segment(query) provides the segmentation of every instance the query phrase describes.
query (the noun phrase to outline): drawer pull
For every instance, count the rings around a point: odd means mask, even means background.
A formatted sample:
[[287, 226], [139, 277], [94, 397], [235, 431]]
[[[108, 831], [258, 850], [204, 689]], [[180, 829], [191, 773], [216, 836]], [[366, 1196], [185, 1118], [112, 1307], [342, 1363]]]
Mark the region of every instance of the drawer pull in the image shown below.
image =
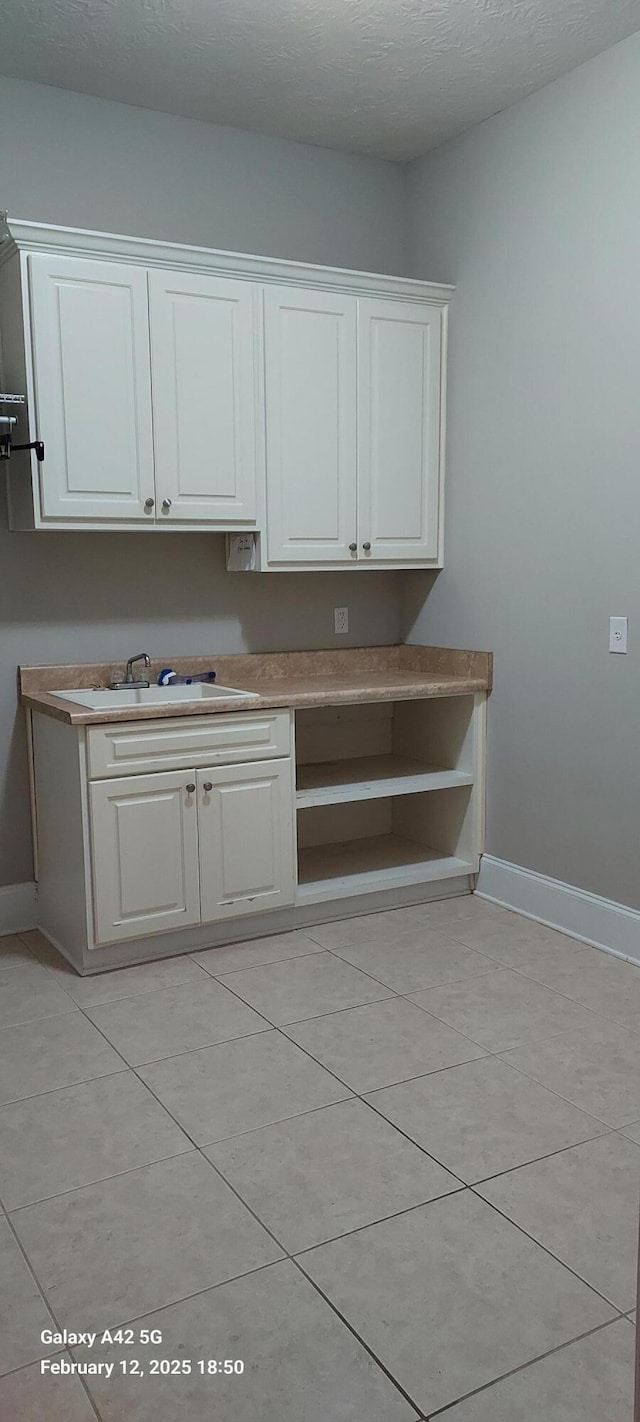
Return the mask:
[[191, 795], [195, 792], [196, 788], [195, 783], [187, 783], [185, 787], [187, 793]]
[[213, 787], [213, 783], [209, 781], [203, 783], [203, 787], [204, 791], [208, 793], [212, 791]]

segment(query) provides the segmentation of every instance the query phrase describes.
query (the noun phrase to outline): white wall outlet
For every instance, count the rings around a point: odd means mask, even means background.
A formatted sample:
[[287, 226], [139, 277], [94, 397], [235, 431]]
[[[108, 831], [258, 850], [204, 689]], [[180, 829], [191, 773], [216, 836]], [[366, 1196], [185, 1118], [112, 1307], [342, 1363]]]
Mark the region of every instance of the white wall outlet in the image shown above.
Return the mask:
[[609, 643], [609, 651], [613, 653], [627, 653], [628, 619], [626, 616], [610, 616]]
[[334, 630], [336, 634], [347, 634], [349, 631], [349, 611], [347, 606], [340, 608], [334, 608]]

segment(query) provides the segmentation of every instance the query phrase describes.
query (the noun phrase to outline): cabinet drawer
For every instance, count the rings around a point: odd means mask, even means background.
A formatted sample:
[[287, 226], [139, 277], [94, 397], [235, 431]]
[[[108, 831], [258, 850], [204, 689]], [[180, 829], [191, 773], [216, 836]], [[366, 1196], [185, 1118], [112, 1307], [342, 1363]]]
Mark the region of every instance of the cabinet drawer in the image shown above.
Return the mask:
[[196, 767], [275, 758], [289, 755], [291, 746], [290, 717], [288, 712], [249, 712], [226, 715], [184, 717], [159, 721], [132, 722], [90, 727], [87, 734], [88, 774], [93, 779], [184, 767]]

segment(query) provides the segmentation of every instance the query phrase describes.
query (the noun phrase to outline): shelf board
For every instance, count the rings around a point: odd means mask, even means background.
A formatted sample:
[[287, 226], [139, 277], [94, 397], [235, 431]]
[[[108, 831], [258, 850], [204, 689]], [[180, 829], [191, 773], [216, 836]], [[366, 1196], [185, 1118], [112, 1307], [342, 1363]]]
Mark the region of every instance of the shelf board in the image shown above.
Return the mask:
[[437, 851], [401, 835], [387, 834], [299, 849], [298, 859], [298, 887], [296, 903], [305, 904], [365, 893], [372, 890], [427, 882], [477, 872], [478, 864]]
[[473, 776], [459, 771], [444, 769], [402, 756], [387, 754], [328, 762], [298, 765], [297, 776], [296, 803], [298, 808], [418, 793], [473, 784]]

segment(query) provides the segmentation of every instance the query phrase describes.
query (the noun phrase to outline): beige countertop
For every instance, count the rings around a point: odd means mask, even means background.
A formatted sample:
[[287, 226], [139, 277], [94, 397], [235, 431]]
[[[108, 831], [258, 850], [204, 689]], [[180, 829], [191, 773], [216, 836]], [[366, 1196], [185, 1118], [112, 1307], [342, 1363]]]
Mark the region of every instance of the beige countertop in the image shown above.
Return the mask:
[[219, 684], [246, 690], [249, 695], [225, 702], [196, 701], [148, 706], [142, 705], [95, 710], [55, 696], [55, 690], [102, 688], [123, 676], [123, 664], [86, 664], [18, 668], [19, 700], [28, 708], [75, 726], [224, 713], [271, 708], [296, 708], [351, 703], [440, 697], [490, 691], [492, 683], [492, 653], [402, 644], [391, 646], [280, 653], [196, 656], [153, 661], [145, 675], [153, 685], [164, 665], [184, 675], [215, 669]]

